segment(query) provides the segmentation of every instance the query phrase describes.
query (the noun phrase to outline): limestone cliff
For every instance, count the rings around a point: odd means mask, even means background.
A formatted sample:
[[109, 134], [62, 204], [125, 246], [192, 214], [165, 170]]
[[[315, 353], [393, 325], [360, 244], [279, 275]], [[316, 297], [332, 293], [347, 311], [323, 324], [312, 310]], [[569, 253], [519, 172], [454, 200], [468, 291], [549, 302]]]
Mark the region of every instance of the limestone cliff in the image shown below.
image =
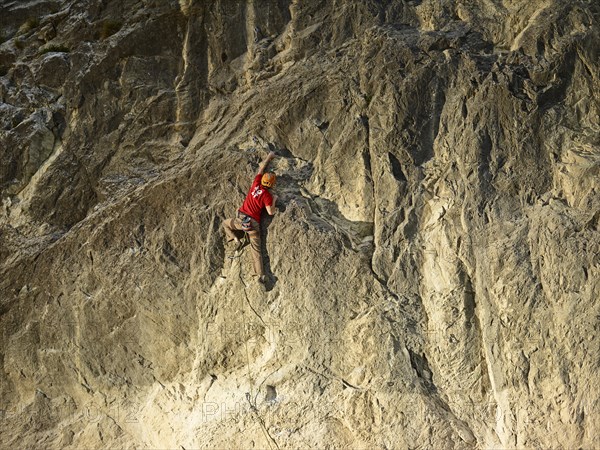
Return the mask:
[[[0, 0], [0, 343], [0, 446], [11, 448], [594, 448], [600, 440], [600, 180], [600, 6], [593, 0], [318, 1], [280, 0]], [[220, 223], [239, 207], [261, 158], [271, 149], [279, 155], [272, 164], [278, 176], [279, 214], [264, 220], [263, 242], [270, 279], [265, 289], [253, 279], [249, 251], [236, 258], [224, 241]]]

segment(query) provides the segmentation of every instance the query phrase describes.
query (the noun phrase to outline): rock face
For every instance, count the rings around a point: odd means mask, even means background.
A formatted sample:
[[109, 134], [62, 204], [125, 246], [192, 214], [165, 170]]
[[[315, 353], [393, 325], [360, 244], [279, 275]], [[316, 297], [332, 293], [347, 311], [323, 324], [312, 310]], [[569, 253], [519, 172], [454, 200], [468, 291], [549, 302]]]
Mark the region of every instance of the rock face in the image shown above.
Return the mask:
[[[600, 233], [600, 27], [597, 1], [388, 1], [1, 0], [0, 5], [0, 190], [2, 201], [0, 216], [0, 435], [3, 448], [592, 448], [600, 441]], [[271, 279], [264, 290], [253, 277], [249, 250], [234, 258], [221, 233], [221, 222], [238, 209], [261, 158], [274, 149], [281, 212], [263, 222], [265, 261]]]

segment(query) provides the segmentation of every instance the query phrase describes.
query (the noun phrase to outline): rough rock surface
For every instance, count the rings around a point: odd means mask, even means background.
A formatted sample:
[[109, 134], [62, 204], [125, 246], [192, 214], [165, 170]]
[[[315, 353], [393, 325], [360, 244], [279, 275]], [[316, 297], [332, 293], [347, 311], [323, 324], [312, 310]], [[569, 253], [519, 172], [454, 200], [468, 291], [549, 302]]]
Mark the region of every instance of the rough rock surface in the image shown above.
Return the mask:
[[[594, 448], [600, 441], [600, 184], [600, 8], [596, 1], [459, 0], [387, 1], [0, 0], [0, 333], [0, 440], [2, 448]], [[259, 161], [270, 150], [275, 150], [281, 212], [265, 223], [264, 244], [270, 281], [264, 292], [253, 278], [249, 254], [233, 259], [219, 228], [240, 204]]]

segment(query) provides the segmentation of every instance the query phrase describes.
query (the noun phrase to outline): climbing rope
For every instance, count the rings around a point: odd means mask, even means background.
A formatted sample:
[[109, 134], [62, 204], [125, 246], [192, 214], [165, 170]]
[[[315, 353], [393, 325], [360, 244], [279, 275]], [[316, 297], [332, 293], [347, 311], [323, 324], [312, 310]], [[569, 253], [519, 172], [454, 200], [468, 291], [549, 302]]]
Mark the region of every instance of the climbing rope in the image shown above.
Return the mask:
[[[251, 375], [249, 350], [248, 347], [248, 340], [246, 335], [247, 329], [246, 315], [247, 311], [246, 307], [246, 303], [248, 304], [254, 313], [266, 327], [266, 325], [263, 320], [254, 309], [250, 303], [246, 290], [247, 286], [243, 279], [243, 273], [241, 259], [239, 265], [239, 277], [243, 287], [244, 295], [246, 302], [241, 301], [243, 304], [242, 315], [244, 334], [247, 364], [247, 375], [249, 387], [249, 392], [245, 392], [245, 397], [249, 404], [251, 410], [254, 416], [257, 420], [264, 434], [270, 449], [273, 450], [273, 444], [277, 450], [279, 446], [270, 434], [267, 429], [263, 419], [259, 414], [256, 402], [260, 388], [264, 382], [264, 380], [259, 387], [254, 398], [253, 395], [253, 379]], [[243, 233], [247, 236], [247, 233]]]

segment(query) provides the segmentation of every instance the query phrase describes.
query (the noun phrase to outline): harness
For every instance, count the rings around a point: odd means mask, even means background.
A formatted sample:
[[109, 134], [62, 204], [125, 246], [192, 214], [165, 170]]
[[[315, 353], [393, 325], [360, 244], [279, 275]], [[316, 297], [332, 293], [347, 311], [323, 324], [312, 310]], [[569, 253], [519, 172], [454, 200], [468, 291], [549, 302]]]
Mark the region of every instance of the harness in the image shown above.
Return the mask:
[[248, 232], [253, 230], [251, 222], [251, 217], [245, 214], [240, 211], [238, 211], [238, 217], [241, 219], [242, 223], [242, 229], [244, 232]]

